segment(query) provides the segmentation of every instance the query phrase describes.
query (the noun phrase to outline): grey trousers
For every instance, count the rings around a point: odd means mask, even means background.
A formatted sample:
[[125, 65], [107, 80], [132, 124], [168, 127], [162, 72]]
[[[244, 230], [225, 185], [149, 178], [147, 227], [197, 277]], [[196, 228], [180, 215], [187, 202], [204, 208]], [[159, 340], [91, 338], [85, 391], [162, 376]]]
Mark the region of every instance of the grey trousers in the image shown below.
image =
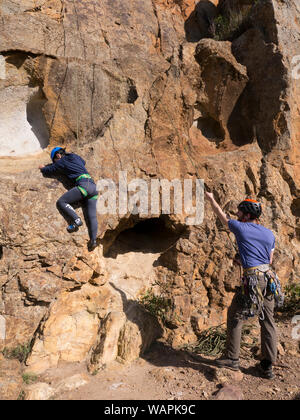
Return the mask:
[[[73, 188], [61, 196], [57, 202], [57, 208], [69, 223], [73, 223], [79, 217], [75, 211], [71, 204], [78, 202], [82, 202], [82, 207], [85, 219], [86, 220], [90, 238], [94, 242], [97, 238], [97, 232], [98, 228], [97, 215], [96, 206], [97, 208], [97, 192], [95, 183], [91, 180], [87, 179], [83, 179], [78, 182], [76, 187]], [[85, 198], [78, 187], [82, 187], [86, 191], [87, 195]]]
[[[274, 311], [275, 301], [273, 295], [265, 295], [264, 302], [264, 319], [259, 321], [261, 328], [261, 348], [262, 358], [274, 363], [276, 362], [277, 356], [277, 333], [274, 318]], [[242, 328], [245, 321], [240, 317], [241, 305], [241, 301], [240, 297], [241, 291], [238, 291], [234, 297], [231, 305], [228, 310], [227, 319], [227, 342], [226, 347], [227, 357], [233, 359], [239, 359]], [[262, 291], [265, 291], [266, 287], [265, 281], [262, 277], [259, 282], [260, 287]]]

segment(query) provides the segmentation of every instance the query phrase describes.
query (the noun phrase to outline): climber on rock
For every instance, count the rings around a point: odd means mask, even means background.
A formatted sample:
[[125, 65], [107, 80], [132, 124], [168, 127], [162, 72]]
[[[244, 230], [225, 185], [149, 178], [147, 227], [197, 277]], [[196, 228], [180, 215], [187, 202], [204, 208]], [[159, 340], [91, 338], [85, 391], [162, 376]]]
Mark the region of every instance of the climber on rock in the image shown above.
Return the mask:
[[69, 233], [78, 231], [79, 227], [83, 224], [81, 219], [76, 213], [71, 204], [78, 202], [82, 203], [84, 213], [86, 217], [89, 232], [90, 240], [87, 247], [91, 251], [95, 249], [97, 245], [96, 241], [98, 225], [96, 211], [97, 200], [98, 196], [95, 184], [85, 167], [85, 161], [79, 156], [73, 153], [67, 153], [65, 149], [61, 147], [55, 147], [51, 152], [51, 158], [53, 163], [45, 166], [41, 165], [39, 167], [43, 175], [48, 176], [59, 174], [63, 174], [76, 185], [73, 188], [61, 196], [57, 202], [57, 208], [66, 219], [70, 221], [70, 225], [66, 228]]
[[243, 321], [258, 314], [261, 328], [261, 341], [262, 359], [258, 367], [264, 378], [270, 379], [274, 377], [272, 366], [276, 361], [277, 355], [277, 336], [274, 315], [275, 302], [280, 306], [283, 298], [279, 281], [277, 275], [269, 268], [272, 263], [275, 241], [275, 237], [271, 231], [259, 224], [258, 220], [262, 212], [261, 204], [255, 200], [247, 199], [238, 205], [237, 220], [229, 219], [217, 203], [212, 193], [205, 192], [205, 196], [211, 204], [213, 210], [223, 224], [235, 235], [239, 250], [239, 260], [235, 257], [235, 262], [240, 262], [243, 268], [242, 285], [238, 288], [228, 312], [227, 319], [227, 335], [226, 352], [216, 363], [218, 367], [225, 367], [234, 370], [239, 370], [239, 355]]

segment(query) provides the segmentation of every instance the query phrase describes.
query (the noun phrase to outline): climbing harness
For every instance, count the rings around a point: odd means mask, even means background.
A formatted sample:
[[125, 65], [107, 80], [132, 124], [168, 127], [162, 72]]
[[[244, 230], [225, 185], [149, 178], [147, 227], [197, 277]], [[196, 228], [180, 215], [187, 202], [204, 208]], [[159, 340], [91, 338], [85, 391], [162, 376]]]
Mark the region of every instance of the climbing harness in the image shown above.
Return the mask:
[[[240, 296], [241, 310], [240, 314], [243, 319], [247, 319], [258, 315], [260, 320], [264, 320], [264, 300], [266, 296], [273, 296], [275, 300], [275, 307], [282, 307], [284, 300], [284, 296], [281, 290], [281, 287], [279, 279], [275, 272], [271, 270], [269, 264], [265, 264], [256, 267], [252, 267], [244, 270], [244, 274], [241, 280], [242, 283]], [[263, 282], [264, 286], [262, 287]]]
[[[80, 185], [76, 185], [79, 190], [84, 197], [87, 198], [94, 200], [97, 200], [98, 198], [98, 194], [88, 197], [89, 196], [88, 190]], [[92, 177], [88, 174], [83, 174], [78, 177], [77, 177], [75, 181], [76, 183], [83, 179], [88, 179], [88, 183], [91, 178], [92, 181]]]
[[77, 177], [75, 181], [77, 182], [81, 179], [85, 178], [89, 179], [93, 179], [92, 178], [89, 174], [84, 174], [80, 175], [79, 177]]
[[265, 296], [259, 284], [260, 276], [255, 270], [250, 274], [244, 274], [241, 280], [242, 282], [240, 299], [241, 303], [241, 312], [240, 312], [242, 319], [246, 319], [251, 318], [258, 315], [261, 320], [265, 319], [264, 318], [263, 308], [264, 302], [264, 298]]
[[270, 292], [274, 295], [275, 303], [275, 307], [278, 308], [282, 307], [284, 303], [284, 298], [285, 300], [284, 294], [282, 291], [280, 280], [275, 272], [271, 270], [269, 270], [269, 271], [265, 273], [265, 275], [268, 281], [268, 288]]

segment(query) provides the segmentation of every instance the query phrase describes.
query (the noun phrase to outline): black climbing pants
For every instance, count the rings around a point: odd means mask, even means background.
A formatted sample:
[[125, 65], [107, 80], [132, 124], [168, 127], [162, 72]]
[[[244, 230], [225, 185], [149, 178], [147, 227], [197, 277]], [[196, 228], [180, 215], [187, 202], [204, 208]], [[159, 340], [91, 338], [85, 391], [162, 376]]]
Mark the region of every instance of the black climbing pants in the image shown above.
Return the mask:
[[89, 233], [90, 238], [92, 241], [96, 241], [98, 226], [96, 209], [98, 196], [97, 193], [96, 186], [92, 179], [84, 178], [79, 180], [76, 184], [76, 186], [61, 196], [57, 202], [57, 208], [66, 219], [70, 223], [74, 223], [79, 217], [71, 205], [77, 202], [81, 202], [84, 215], [87, 225]]

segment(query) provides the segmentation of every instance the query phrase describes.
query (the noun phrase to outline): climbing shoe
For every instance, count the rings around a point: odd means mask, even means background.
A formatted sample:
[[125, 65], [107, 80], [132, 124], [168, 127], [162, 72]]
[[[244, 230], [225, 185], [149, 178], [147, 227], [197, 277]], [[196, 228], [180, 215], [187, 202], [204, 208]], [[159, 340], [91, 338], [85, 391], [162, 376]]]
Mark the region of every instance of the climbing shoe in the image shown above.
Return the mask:
[[263, 360], [262, 360], [258, 366], [259, 371], [262, 377], [266, 379], [274, 379], [275, 375], [274, 375], [271, 362], [265, 359]]
[[75, 220], [74, 223], [68, 226], [67, 229], [68, 232], [71, 233], [78, 231], [78, 228], [83, 225], [83, 223], [81, 219], [79, 218]]
[[88, 244], [88, 249], [89, 251], [93, 251], [97, 246], [97, 244], [96, 240], [90, 240]]
[[217, 367], [222, 368], [226, 368], [230, 369], [234, 371], [238, 371], [239, 369], [239, 360], [237, 359], [233, 359], [222, 357], [221, 358], [216, 360], [215, 362]]

